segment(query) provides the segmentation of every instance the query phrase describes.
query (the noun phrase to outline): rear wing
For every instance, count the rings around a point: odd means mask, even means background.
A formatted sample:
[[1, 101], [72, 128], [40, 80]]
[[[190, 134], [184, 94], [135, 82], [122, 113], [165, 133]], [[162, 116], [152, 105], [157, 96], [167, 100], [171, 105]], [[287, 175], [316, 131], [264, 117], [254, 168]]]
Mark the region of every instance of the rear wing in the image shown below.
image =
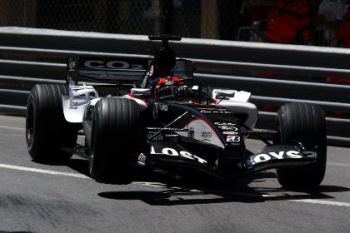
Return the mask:
[[129, 84], [141, 82], [147, 73], [148, 65], [150, 59], [146, 58], [136, 58], [114, 57], [89, 57], [69, 56], [67, 60], [67, 81], [72, 80], [76, 82], [76, 83], [81, 80], [90, 81], [118, 84], [122, 83]]
[[[100, 82], [116, 84], [133, 84], [142, 83], [148, 71], [148, 69], [153, 59], [149, 58], [139, 58], [117, 57], [89, 57], [69, 56], [67, 62], [67, 81], [72, 80], [76, 83], [81, 80], [86, 81]], [[193, 78], [193, 66], [192, 61], [186, 59], [178, 58], [176, 60], [176, 65], [174, 71], [174, 75], [184, 78]]]

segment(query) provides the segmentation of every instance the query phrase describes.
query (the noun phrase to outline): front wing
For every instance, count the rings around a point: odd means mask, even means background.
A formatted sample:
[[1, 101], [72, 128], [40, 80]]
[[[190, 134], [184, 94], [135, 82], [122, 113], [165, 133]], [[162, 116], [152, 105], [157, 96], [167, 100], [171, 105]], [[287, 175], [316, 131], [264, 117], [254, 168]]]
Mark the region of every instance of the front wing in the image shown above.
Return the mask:
[[313, 151], [305, 151], [300, 146], [288, 145], [277, 145], [267, 146], [259, 153], [248, 156], [241, 161], [237, 161], [237, 167], [239, 167], [239, 173], [232, 177], [232, 174], [225, 174], [215, 169], [209, 161], [208, 162], [204, 156], [194, 154], [180, 145], [158, 142], [151, 145], [149, 153], [140, 155], [138, 161], [139, 165], [143, 166], [158, 167], [165, 167], [186, 168], [198, 170], [221, 178], [233, 178], [237, 177], [248, 176], [261, 171], [286, 166], [303, 166], [312, 163], [316, 163], [317, 159], [317, 153]]

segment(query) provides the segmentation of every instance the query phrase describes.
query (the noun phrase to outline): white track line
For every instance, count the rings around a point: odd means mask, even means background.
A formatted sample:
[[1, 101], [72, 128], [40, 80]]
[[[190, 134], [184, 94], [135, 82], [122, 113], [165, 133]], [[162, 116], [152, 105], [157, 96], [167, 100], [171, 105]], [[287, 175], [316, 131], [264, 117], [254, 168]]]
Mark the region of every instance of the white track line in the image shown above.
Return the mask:
[[[304, 203], [315, 204], [322, 205], [337, 206], [346, 207], [350, 207], [350, 203], [346, 202], [331, 201], [327, 200], [313, 199], [299, 199], [297, 200], [289, 200], [287, 201], [294, 202]], [[264, 194], [262, 196], [268, 199], [269, 198], [278, 197], [278, 195]]]
[[90, 178], [82, 174], [65, 172], [61, 172], [50, 170], [40, 169], [27, 167], [10, 165], [6, 164], [0, 164], [0, 168], [23, 171], [39, 173], [54, 175], [64, 176], [80, 178]]
[[337, 166], [342, 167], [350, 167], [350, 164], [344, 163], [329, 162], [327, 162], [327, 165]]
[[14, 130], [25, 131], [25, 128], [16, 127], [4, 126], [0, 126], [0, 129], [5, 129]]
[[302, 199], [300, 200], [291, 200], [289, 201], [298, 202], [307, 203], [323, 205], [337, 206], [346, 207], [350, 207], [350, 203], [345, 202], [331, 201], [315, 199]]

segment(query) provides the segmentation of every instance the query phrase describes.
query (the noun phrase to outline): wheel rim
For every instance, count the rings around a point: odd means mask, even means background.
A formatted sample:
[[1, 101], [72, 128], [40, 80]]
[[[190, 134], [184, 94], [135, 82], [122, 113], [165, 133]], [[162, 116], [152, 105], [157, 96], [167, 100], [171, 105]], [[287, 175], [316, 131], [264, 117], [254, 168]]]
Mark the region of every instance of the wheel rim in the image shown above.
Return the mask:
[[89, 172], [91, 177], [93, 177], [94, 168], [95, 164], [94, 165], [95, 161], [95, 144], [94, 146], [95, 140], [94, 136], [95, 130], [95, 122], [93, 119], [91, 127], [91, 133], [92, 137], [90, 143], [89, 164]]
[[90, 176], [93, 176], [93, 172], [94, 162], [94, 154], [92, 153], [90, 154], [89, 163], [89, 170]]
[[26, 124], [26, 138], [28, 146], [30, 146], [32, 145], [34, 130], [34, 113], [33, 104], [30, 104], [28, 107], [27, 111]]

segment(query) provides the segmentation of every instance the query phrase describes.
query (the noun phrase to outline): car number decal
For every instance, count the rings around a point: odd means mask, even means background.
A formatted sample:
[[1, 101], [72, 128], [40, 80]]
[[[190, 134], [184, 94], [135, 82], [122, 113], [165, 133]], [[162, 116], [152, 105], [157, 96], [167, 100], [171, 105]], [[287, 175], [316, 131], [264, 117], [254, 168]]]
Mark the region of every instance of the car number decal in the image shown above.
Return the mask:
[[240, 141], [240, 136], [232, 135], [227, 135], [226, 141], [232, 143], [239, 143]]

